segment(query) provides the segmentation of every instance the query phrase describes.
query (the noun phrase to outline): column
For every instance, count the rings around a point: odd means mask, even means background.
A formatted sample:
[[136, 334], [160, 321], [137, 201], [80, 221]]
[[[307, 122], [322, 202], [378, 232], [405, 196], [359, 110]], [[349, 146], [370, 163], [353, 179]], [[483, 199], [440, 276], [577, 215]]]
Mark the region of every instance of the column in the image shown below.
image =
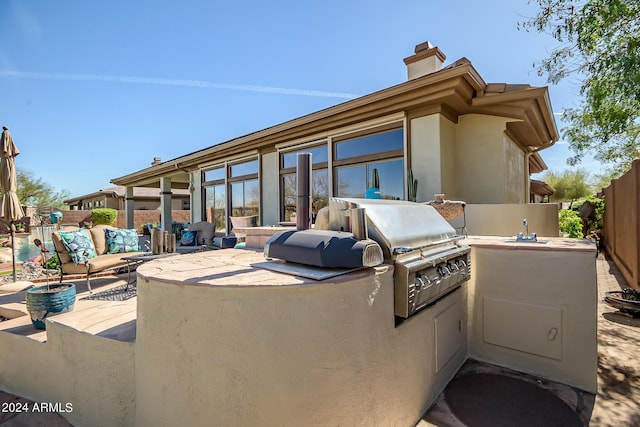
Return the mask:
[[125, 218], [126, 228], [131, 229], [135, 228], [134, 219], [134, 187], [127, 186], [125, 189]]
[[161, 216], [162, 228], [163, 230], [171, 232], [172, 218], [172, 202], [171, 179], [168, 177], [162, 177], [160, 180], [161, 212]]

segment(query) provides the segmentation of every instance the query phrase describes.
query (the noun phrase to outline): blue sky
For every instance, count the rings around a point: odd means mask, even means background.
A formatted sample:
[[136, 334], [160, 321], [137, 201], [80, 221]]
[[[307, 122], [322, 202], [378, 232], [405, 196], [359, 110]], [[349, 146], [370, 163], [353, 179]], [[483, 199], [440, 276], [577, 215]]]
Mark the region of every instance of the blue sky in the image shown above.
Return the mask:
[[[156, 156], [168, 160], [394, 85], [407, 80], [403, 58], [412, 55], [415, 45], [429, 40], [447, 55], [446, 65], [462, 57], [468, 58], [487, 82], [525, 83], [537, 86], [548, 85], [534, 70], [533, 63], [544, 57], [557, 43], [547, 35], [517, 30], [517, 23], [536, 13], [526, 0], [460, 1], [395, 0], [328, 0], [313, 3], [296, 0], [249, 1], [153, 0], [90, 2], [79, 0], [0, 0], [0, 121], [8, 126], [20, 151], [17, 167], [30, 171], [57, 190], [67, 190], [74, 197], [112, 186], [109, 180], [148, 167]], [[578, 85], [572, 81], [549, 87], [554, 112], [576, 105], [579, 100]], [[550, 169], [565, 170], [569, 149], [562, 141], [541, 153]], [[592, 161], [582, 165], [593, 170]]]

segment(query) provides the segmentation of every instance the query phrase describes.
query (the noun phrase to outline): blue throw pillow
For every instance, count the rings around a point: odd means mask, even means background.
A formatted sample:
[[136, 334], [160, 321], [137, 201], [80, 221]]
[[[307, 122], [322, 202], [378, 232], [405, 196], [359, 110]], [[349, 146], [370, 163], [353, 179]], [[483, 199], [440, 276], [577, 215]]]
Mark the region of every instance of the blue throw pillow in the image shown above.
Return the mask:
[[108, 253], [111, 254], [131, 252], [135, 252], [139, 251], [139, 238], [135, 229], [105, 229], [105, 235], [108, 248]]
[[76, 264], [80, 264], [91, 258], [97, 257], [97, 254], [94, 245], [89, 233], [86, 229], [81, 229], [76, 231], [60, 232], [60, 237], [72, 260]]
[[197, 244], [197, 230], [183, 230], [182, 233], [180, 241], [180, 245], [183, 246], [196, 246]]

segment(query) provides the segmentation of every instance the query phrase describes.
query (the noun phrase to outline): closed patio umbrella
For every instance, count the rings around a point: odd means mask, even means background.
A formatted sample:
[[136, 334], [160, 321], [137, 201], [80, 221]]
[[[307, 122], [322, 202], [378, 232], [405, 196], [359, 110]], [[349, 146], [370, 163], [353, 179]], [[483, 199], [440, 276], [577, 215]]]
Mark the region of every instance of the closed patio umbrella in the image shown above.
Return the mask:
[[3, 130], [0, 142], [2, 149], [2, 156], [0, 159], [0, 185], [2, 189], [1, 213], [0, 218], [10, 224], [13, 265], [13, 280], [16, 281], [16, 265], [15, 242], [15, 227], [14, 222], [21, 219], [25, 216], [17, 194], [17, 175], [15, 165], [15, 157], [20, 153], [15, 145], [7, 126], [3, 126]]

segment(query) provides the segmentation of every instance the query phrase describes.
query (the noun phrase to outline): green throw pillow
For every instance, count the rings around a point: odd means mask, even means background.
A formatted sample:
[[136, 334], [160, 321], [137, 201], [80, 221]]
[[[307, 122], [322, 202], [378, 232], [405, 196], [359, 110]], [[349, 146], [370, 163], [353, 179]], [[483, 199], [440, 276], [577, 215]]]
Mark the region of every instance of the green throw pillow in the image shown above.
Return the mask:
[[88, 259], [96, 257], [97, 255], [94, 245], [89, 233], [86, 229], [81, 229], [76, 231], [60, 232], [60, 237], [72, 260], [76, 264], [82, 264]]
[[113, 254], [139, 251], [139, 238], [135, 229], [105, 229], [106, 240], [108, 247], [108, 253]]

